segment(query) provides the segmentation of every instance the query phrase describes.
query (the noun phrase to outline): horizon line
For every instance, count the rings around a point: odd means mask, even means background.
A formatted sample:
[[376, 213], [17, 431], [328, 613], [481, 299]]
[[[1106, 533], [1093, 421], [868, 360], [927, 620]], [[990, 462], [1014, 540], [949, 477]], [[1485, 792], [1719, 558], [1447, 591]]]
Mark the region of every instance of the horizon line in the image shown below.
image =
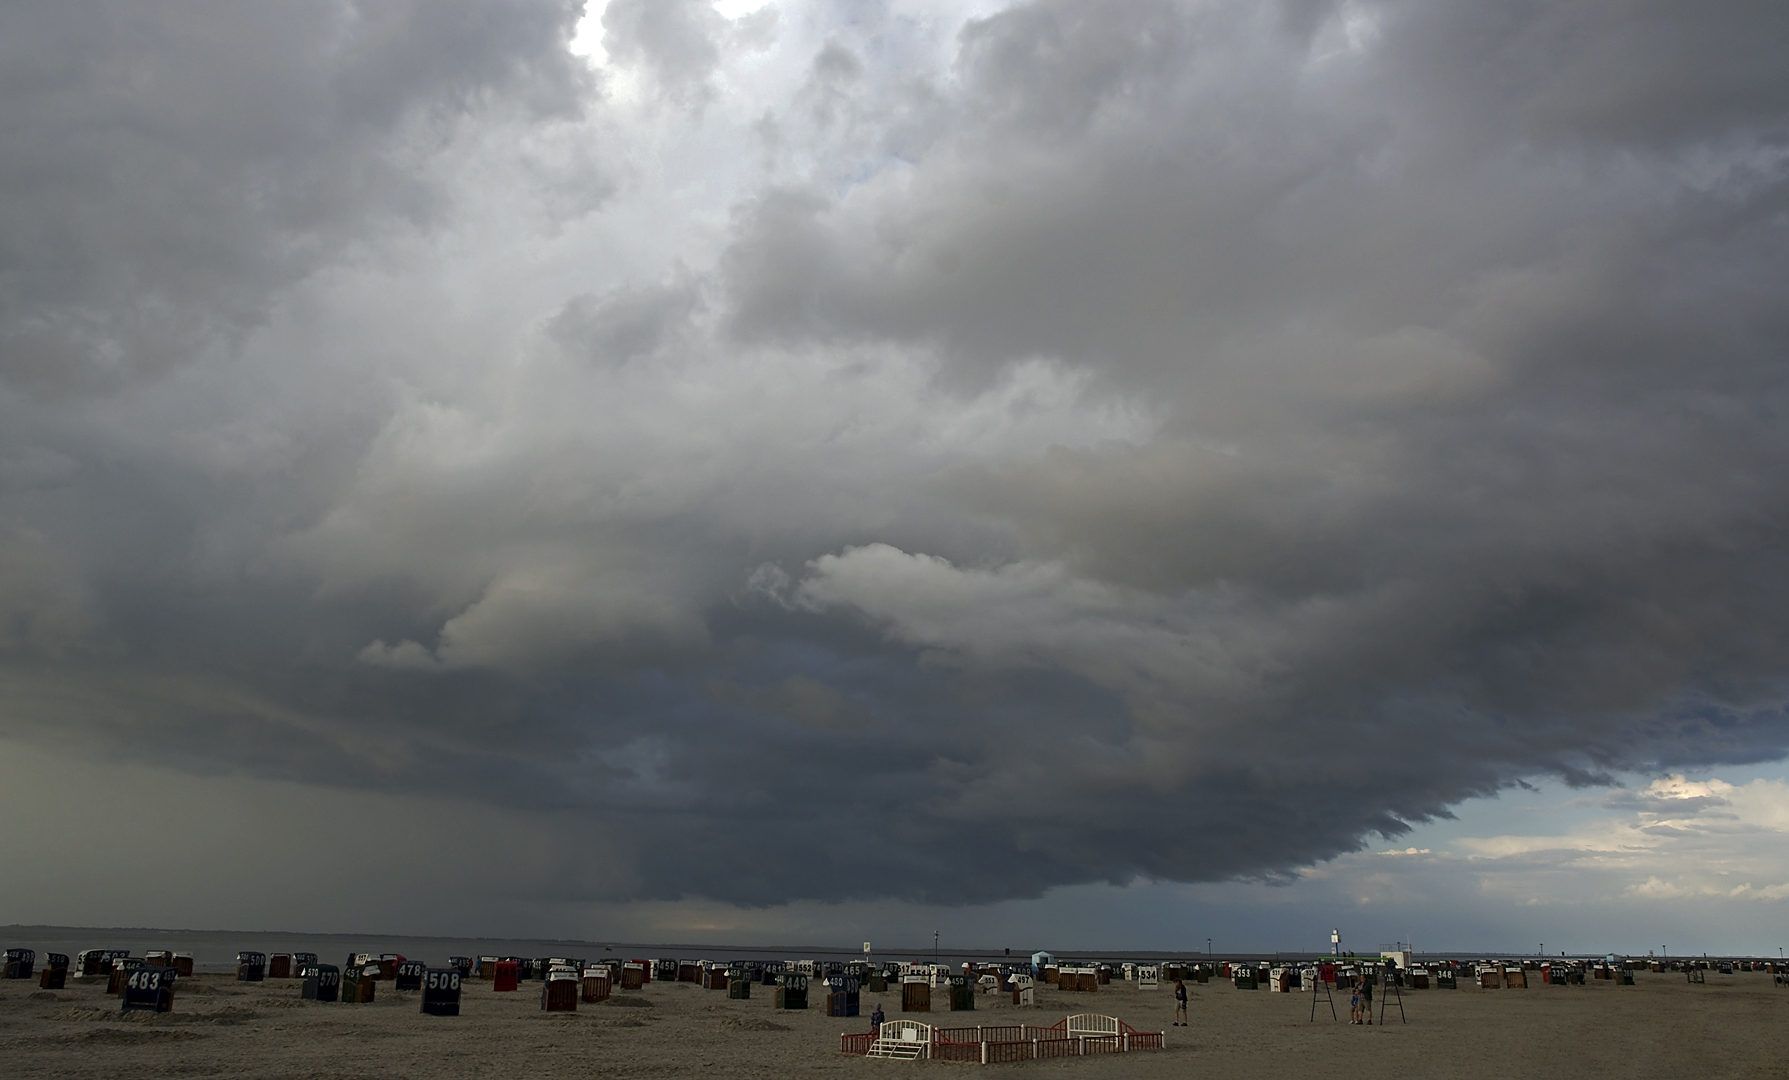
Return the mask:
[[[0, 933], [19, 931], [44, 931], [105, 933], [204, 934], [299, 938], [348, 938], [387, 941], [403, 939], [479, 942], [535, 942], [545, 944], [589, 946], [612, 951], [616, 948], [765, 953], [792, 953], [857, 954], [860, 948], [804, 944], [753, 945], [679, 942], [646, 942], [534, 936], [420, 934], [176, 928], [137, 926], [92, 927], [49, 924], [8, 924], [0, 927]], [[1035, 949], [1013, 952], [1004, 948], [937, 949], [934, 956], [1004, 959], [1026, 958], [1041, 951], [1058, 958], [1101, 959], [1119, 956], [1144, 958], [1197, 959], [1323, 959], [1337, 954], [1302, 950], [1249, 950], [1224, 951], [1145, 949]], [[1550, 959], [1553, 954], [1502, 950], [1424, 949], [1410, 950], [1412, 957], [1447, 958], [1469, 957]], [[1766, 954], [1716, 954], [1705, 952], [1656, 955], [1648, 952], [1644, 959], [1768, 959]], [[1627, 959], [1642, 958], [1642, 954], [1607, 950], [1596, 952], [1567, 950], [1560, 959], [1615, 955]], [[922, 958], [929, 949], [879, 946], [866, 955], [890, 956], [898, 953]], [[1372, 953], [1353, 951], [1340, 954], [1341, 959], [1377, 956], [1386, 948]]]

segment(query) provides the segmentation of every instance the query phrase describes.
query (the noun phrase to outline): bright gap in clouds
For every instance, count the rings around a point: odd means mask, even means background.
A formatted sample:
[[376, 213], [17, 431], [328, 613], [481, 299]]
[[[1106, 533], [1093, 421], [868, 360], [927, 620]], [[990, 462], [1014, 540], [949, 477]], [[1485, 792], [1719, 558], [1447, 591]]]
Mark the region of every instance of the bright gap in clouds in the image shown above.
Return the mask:
[[[573, 54], [589, 58], [594, 63], [600, 65], [607, 62], [608, 54], [603, 45], [605, 34], [602, 19], [610, 0], [586, 0], [584, 12], [575, 27], [568, 47]], [[716, 13], [727, 20], [737, 20], [766, 7], [773, 0], [715, 0], [712, 6]]]
[[602, 46], [604, 33], [601, 18], [608, 0], [587, 0], [584, 13], [576, 25], [568, 47], [574, 55], [589, 58], [593, 63], [600, 64], [606, 61], [608, 55]]
[[[1437, 821], [1303, 870], [1277, 882], [1073, 887], [1053, 891], [1047, 901], [995, 906], [968, 914], [975, 931], [998, 936], [1003, 926], [1033, 928], [1062, 947], [1099, 949], [1126, 945], [1087, 930], [1103, 921], [1144, 929], [1151, 948], [1200, 949], [1209, 935], [1219, 951], [1325, 951], [1330, 927], [1341, 929], [1345, 948], [1367, 952], [1394, 941], [1412, 941], [1419, 950], [1466, 953], [1562, 951], [1575, 955], [1634, 953], [1768, 955], [1787, 943], [1783, 929], [1789, 905], [1789, 784], [1780, 768], [1723, 770], [1717, 775], [1626, 777], [1626, 787], [1573, 789], [1549, 781], [1458, 805], [1456, 819]], [[1056, 939], [1034, 920], [1046, 910], [1061, 922]]]

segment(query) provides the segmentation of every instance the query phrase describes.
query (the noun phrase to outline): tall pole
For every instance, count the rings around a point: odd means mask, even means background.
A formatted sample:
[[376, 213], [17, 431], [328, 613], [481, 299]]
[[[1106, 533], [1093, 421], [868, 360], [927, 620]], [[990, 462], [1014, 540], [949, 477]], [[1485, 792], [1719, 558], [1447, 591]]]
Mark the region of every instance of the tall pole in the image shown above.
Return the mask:
[[939, 961], [939, 949], [938, 945], [939, 937], [939, 931], [935, 930], [934, 934], [935, 942], [935, 966]]

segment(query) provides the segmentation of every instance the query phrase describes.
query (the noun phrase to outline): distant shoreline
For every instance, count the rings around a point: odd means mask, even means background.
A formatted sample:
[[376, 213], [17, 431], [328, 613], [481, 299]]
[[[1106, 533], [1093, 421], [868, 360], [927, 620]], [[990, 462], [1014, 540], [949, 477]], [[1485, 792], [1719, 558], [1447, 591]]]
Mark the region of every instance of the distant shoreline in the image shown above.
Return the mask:
[[[156, 939], [144, 945], [167, 946], [171, 939], [185, 939], [193, 944], [210, 939], [220, 952], [234, 953], [224, 939], [232, 939], [262, 951], [283, 951], [279, 943], [323, 953], [322, 943], [381, 945], [384, 951], [411, 953], [400, 946], [411, 942], [417, 955], [429, 955], [431, 945], [465, 954], [540, 955], [613, 952], [638, 956], [719, 957], [739, 955], [765, 955], [832, 960], [863, 957], [862, 947], [815, 945], [754, 945], [676, 942], [652, 943], [553, 938], [395, 934], [269, 930], [245, 931], [147, 927], [84, 927], [23, 924], [0, 925], [0, 947], [30, 947], [36, 942], [89, 942], [77, 948], [113, 946], [125, 940]], [[1026, 951], [982, 948], [937, 950], [929, 944], [915, 948], [874, 946], [871, 956], [880, 959], [974, 961], [1023, 962], [1035, 951], [1046, 951], [1059, 958], [1116, 961], [1184, 960], [1315, 961], [1332, 955], [1305, 951], [1213, 950], [1054, 949], [1044, 946]], [[1417, 959], [1548, 959], [1539, 953], [1478, 950], [1424, 950], [1412, 953]], [[1707, 959], [1775, 959], [1762, 954], [1707, 955]], [[1601, 957], [1607, 953], [1570, 953], [1567, 958]], [[1354, 956], [1379, 956], [1378, 951], [1356, 950]], [[1643, 955], [1616, 953], [1626, 958]], [[1704, 954], [1685, 954], [1701, 960]]]

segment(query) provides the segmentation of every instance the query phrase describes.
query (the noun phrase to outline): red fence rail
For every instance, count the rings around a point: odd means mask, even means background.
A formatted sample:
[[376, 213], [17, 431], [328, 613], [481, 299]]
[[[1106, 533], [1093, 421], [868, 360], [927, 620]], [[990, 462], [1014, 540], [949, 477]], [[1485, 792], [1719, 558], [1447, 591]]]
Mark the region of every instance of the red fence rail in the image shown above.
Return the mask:
[[[1049, 1027], [1018, 1024], [934, 1029], [927, 1053], [932, 1060], [987, 1064], [1165, 1048], [1165, 1033], [1140, 1032], [1121, 1022], [1118, 1034], [1066, 1034], [1065, 1021]], [[866, 1056], [879, 1033], [872, 1031], [840, 1035], [840, 1053]]]
[[1065, 1034], [1063, 1023], [1048, 1027], [1019, 1024], [1011, 1025], [984, 1025], [975, 1027], [941, 1028], [934, 1029], [935, 1041], [958, 1043], [1026, 1041], [1041, 1038], [1062, 1038]]
[[1012, 1041], [1010, 1042], [990, 1042], [983, 1045], [984, 1052], [983, 1063], [1007, 1063], [1032, 1059], [1033, 1051], [1032, 1044], [1028, 1041]]

